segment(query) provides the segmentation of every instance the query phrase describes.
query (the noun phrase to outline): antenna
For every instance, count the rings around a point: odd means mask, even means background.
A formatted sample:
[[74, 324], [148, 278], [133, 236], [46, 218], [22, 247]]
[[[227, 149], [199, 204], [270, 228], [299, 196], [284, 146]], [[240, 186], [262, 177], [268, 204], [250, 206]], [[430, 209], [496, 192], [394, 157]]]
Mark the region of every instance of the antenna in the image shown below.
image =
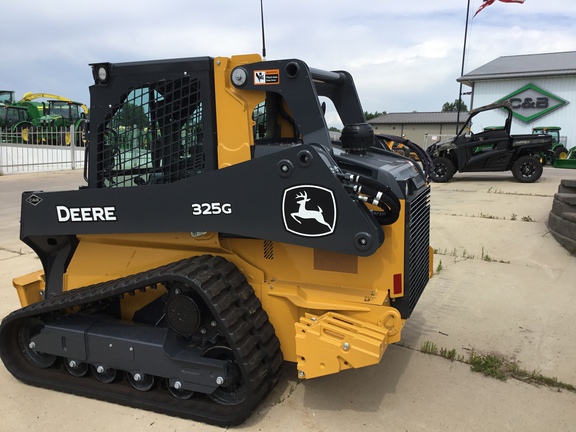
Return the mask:
[[263, 0], [260, 0], [261, 6], [261, 19], [262, 39], [262, 55], [264, 60], [266, 59], [266, 55], [265, 38], [264, 21], [263, 4]]

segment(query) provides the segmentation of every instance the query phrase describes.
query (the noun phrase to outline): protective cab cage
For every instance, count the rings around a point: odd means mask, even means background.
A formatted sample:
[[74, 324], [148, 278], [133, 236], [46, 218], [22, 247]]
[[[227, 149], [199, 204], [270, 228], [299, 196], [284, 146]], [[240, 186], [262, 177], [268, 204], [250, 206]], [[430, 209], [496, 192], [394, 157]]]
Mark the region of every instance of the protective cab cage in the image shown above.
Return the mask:
[[[90, 128], [89, 187], [121, 187], [171, 182], [216, 169], [216, 114], [213, 102], [214, 86], [214, 58], [204, 57], [171, 61], [92, 65], [96, 84], [90, 88], [92, 105]], [[364, 123], [364, 117], [351, 76], [345, 72], [329, 72], [310, 68], [300, 60], [283, 60], [242, 65], [232, 72], [232, 76], [239, 70], [246, 76], [251, 76], [259, 69], [280, 70], [282, 79], [277, 85], [257, 86], [247, 79], [236, 87], [246, 90], [261, 90], [263, 100], [254, 110], [252, 117], [254, 121], [252, 150], [254, 157], [276, 150], [257, 146], [302, 143], [314, 143], [331, 152], [331, 142], [324, 118], [325, 105], [320, 104], [317, 96], [324, 96], [332, 100], [344, 124]]]

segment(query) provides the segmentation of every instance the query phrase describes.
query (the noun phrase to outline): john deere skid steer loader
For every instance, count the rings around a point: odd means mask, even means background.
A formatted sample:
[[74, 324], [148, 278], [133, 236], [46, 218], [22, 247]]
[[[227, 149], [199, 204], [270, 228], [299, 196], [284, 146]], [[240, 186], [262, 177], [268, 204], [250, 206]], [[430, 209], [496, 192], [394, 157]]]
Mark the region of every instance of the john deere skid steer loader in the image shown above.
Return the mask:
[[[85, 188], [62, 192], [25, 191], [22, 198], [21, 239], [37, 253], [44, 270], [14, 279], [22, 308], [5, 317], [0, 328], [0, 354], [7, 369], [17, 378], [29, 384], [220, 425], [235, 425], [245, 420], [277, 382], [283, 360], [297, 363], [298, 378], [307, 379], [378, 363], [388, 345], [399, 341], [402, 328], [414, 309], [431, 275], [432, 263], [429, 242], [429, 188], [425, 171], [415, 162], [376, 145], [372, 129], [366, 124], [351, 75], [343, 71], [331, 72], [310, 68], [300, 60], [263, 61], [257, 54], [225, 58], [203, 58], [93, 65]], [[340, 142], [332, 143], [324, 117], [323, 97], [332, 100], [344, 125]]]

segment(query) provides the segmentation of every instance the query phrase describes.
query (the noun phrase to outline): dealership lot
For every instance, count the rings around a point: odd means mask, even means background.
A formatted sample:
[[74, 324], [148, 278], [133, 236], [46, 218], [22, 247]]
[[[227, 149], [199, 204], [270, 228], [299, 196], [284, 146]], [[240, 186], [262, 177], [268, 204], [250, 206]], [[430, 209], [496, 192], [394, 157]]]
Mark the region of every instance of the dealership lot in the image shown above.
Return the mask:
[[[297, 381], [294, 366], [286, 363], [283, 379], [254, 415], [238, 429], [253, 431], [282, 430], [330, 431], [335, 430], [452, 431], [511, 431], [572, 430], [576, 421], [576, 393], [541, 387], [510, 379], [504, 382], [471, 372], [468, 365], [419, 352], [423, 343], [430, 342], [466, 357], [472, 352], [497, 354], [516, 362], [523, 368], [576, 386], [576, 332], [572, 329], [576, 318], [576, 257], [567, 253], [547, 231], [546, 222], [560, 179], [576, 179], [576, 170], [563, 170], [546, 167], [542, 178], [534, 185], [515, 182], [510, 172], [490, 174], [457, 174], [450, 183], [432, 185], [432, 244], [435, 249], [435, 269], [439, 271], [430, 282], [413, 315], [404, 328], [401, 344], [388, 349], [379, 365], [303, 382]], [[2, 365], [0, 369], [0, 417], [0, 431], [48, 430], [75, 431], [121, 431], [127, 429], [157, 431], [222, 430], [211, 426], [27, 386], [15, 380]], [[31, 250], [18, 240], [20, 195], [22, 191], [75, 189], [83, 183], [81, 171], [0, 176], [0, 317], [19, 307], [16, 293], [11, 284], [12, 278], [38, 269], [41, 265]]]

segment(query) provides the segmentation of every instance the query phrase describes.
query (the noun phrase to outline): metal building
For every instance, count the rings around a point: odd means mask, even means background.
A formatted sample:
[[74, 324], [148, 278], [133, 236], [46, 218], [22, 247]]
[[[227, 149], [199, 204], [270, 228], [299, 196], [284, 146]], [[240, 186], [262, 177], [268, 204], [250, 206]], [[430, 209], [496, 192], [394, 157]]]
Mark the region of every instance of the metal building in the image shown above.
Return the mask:
[[[405, 112], [403, 113], [388, 113], [377, 117], [368, 121], [374, 129], [374, 133], [393, 135], [405, 137], [411, 141], [420, 145], [424, 148], [433, 143], [448, 136], [455, 136], [458, 117], [458, 113], [454, 112]], [[468, 112], [460, 112], [460, 123], [467, 118]]]
[[[513, 134], [531, 133], [533, 128], [539, 126], [559, 126], [568, 148], [576, 146], [576, 102], [576, 83], [576, 51], [554, 53], [506, 56], [500, 57], [464, 75], [456, 80], [472, 88], [470, 109], [500, 101], [508, 100], [512, 105], [514, 110], [512, 130]], [[504, 112], [494, 110], [492, 124], [503, 123]]]
[[[514, 115], [512, 129], [513, 134], [532, 133], [532, 128], [540, 126], [555, 126], [561, 128], [561, 141], [569, 148], [576, 146], [576, 51], [554, 53], [506, 56], [500, 57], [460, 77], [456, 80], [472, 89], [465, 92], [471, 94], [470, 102], [464, 101], [470, 109], [490, 104], [495, 102], [508, 100], [514, 108]], [[368, 121], [374, 128], [376, 133], [382, 133], [403, 136], [425, 147], [440, 138], [455, 133], [457, 122], [455, 113], [427, 112], [387, 113]], [[485, 126], [502, 125], [505, 119], [505, 111], [492, 111], [484, 116]], [[467, 113], [460, 113], [459, 125], [467, 118]]]

